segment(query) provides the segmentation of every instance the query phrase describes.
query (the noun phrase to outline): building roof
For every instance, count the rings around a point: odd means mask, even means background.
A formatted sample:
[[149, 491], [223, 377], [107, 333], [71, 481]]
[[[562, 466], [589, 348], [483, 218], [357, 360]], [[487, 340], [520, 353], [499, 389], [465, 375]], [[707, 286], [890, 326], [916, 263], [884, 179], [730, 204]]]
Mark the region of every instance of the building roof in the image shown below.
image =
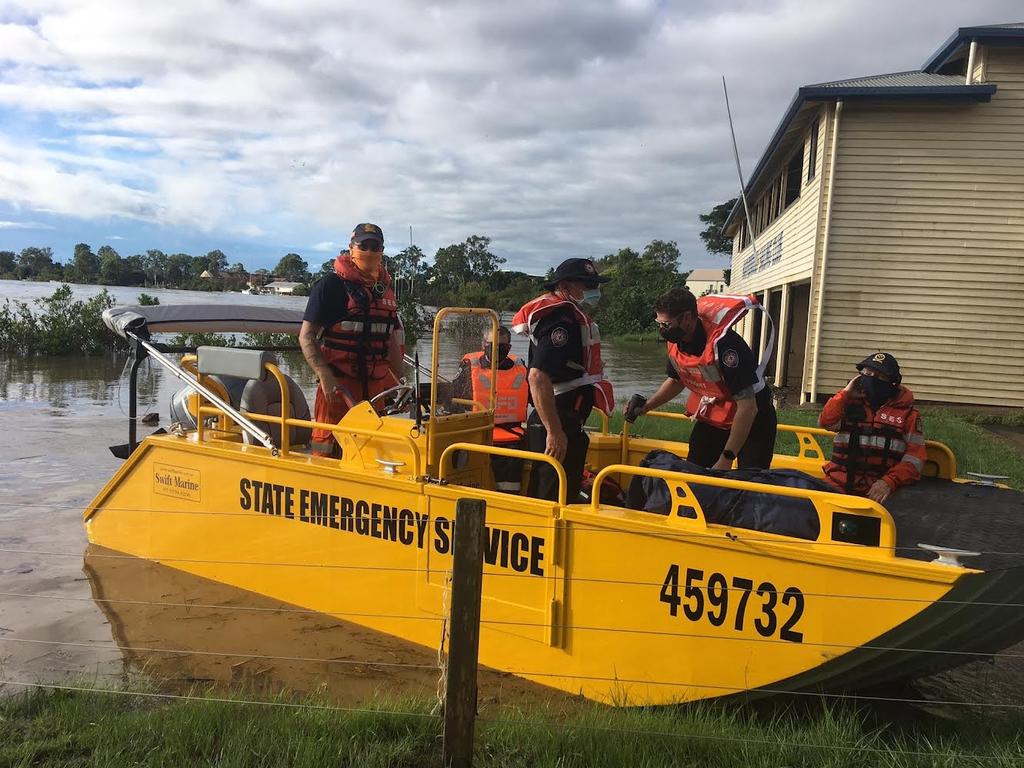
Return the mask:
[[1020, 22], [1005, 24], [1000, 24], [958, 28], [921, 67], [924, 72], [935, 72], [952, 59], [964, 47], [974, 40], [980, 43], [988, 43], [1019, 44], [1024, 41], [1024, 23]]
[[263, 287], [270, 288], [293, 288], [303, 284], [301, 282], [283, 281], [276, 280], [269, 283]]
[[[984, 83], [967, 85], [962, 75], [941, 74], [936, 71], [961, 48], [973, 39], [988, 42], [999, 41], [1005, 44], [1024, 44], [1024, 23], [961, 28], [918, 70], [861, 77], [802, 86], [795, 95], [743, 189], [749, 197], [762, 180], [763, 175], [778, 150], [785, 147], [802, 132], [807, 120], [799, 120], [812, 103], [839, 99], [956, 100], [987, 102], [996, 91], [996, 84]], [[721, 229], [725, 232], [735, 223], [741, 210], [742, 199], [738, 199]]]
[[960, 75], [946, 75], [913, 70], [907, 71], [834, 81], [805, 86], [804, 88], [815, 89], [888, 88], [925, 87], [950, 86], [964, 86], [964, 77]]
[[724, 281], [725, 278], [724, 269], [708, 268], [699, 268], [691, 271], [687, 278], [687, 282], [691, 281], [702, 281], [713, 282]]

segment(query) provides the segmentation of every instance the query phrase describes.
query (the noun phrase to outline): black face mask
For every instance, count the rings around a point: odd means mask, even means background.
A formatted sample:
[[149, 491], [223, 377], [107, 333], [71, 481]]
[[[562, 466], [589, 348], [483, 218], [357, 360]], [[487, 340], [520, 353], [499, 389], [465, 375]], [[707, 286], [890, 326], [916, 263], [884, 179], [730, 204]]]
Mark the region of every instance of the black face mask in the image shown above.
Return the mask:
[[[503, 344], [499, 343], [497, 346], [497, 351], [499, 363], [505, 360], [509, 354], [511, 349], [511, 344]], [[483, 346], [483, 352], [485, 357], [489, 357], [492, 351], [492, 345], [486, 342]]]
[[880, 406], [895, 395], [897, 391], [897, 385], [893, 383], [883, 381], [877, 377], [860, 375], [860, 387], [873, 410], [877, 410]]
[[671, 343], [680, 343], [685, 341], [685, 334], [681, 328], [675, 328], [659, 329], [659, 334], [664, 341]]

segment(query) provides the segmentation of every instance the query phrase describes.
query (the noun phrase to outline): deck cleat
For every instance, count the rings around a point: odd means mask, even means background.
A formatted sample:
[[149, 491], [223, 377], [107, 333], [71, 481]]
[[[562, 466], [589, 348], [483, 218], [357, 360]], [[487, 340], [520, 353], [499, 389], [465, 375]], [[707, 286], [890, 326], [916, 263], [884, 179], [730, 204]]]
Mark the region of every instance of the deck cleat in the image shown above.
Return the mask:
[[919, 543], [917, 548], [937, 554], [937, 558], [934, 562], [941, 564], [951, 565], [959, 567], [965, 567], [959, 562], [959, 558], [980, 556], [981, 552], [964, 550], [922, 543]]
[[966, 475], [976, 484], [988, 486], [997, 486], [1009, 479], [1008, 475], [998, 475], [975, 472], [967, 472]]

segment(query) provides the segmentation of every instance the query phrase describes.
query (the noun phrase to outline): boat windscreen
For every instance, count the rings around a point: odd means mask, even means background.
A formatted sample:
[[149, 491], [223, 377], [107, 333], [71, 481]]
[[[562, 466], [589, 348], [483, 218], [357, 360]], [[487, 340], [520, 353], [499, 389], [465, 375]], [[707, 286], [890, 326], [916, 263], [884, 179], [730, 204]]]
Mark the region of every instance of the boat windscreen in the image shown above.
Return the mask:
[[253, 305], [231, 305], [198, 304], [192, 305], [120, 306], [104, 310], [103, 321], [110, 330], [124, 338], [130, 332], [147, 340], [152, 333], [212, 332], [241, 333], [281, 333], [298, 335], [302, 322], [303, 310]]

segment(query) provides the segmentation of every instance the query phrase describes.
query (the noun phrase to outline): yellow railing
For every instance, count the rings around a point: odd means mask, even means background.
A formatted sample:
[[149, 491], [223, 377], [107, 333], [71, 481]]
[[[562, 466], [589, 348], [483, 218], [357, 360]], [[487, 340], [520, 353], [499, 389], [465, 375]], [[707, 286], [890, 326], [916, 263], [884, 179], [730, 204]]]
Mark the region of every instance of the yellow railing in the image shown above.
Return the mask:
[[441, 480], [446, 480], [450, 460], [455, 451], [464, 451], [470, 453], [480, 453], [521, 459], [534, 462], [544, 462], [551, 466], [556, 473], [559, 483], [558, 497], [557, 501], [560, 507], [565, 507], [567, 496], [567, 481], [565, 471], [561, 463], [546, 454], [507, 448], [496, 446], [471, 443], [455, 443], [446, 447], [441, 455], [439, 475]]
[[[777, 431], [793, 433], [797, 441], [799, 451], [795, 458], [823, 462], [827, 459], [816, 437], [825, 437], [830, 440], [835, 436], [835, 432], [824, 428], [800, 425], [778, 424]], [[950, 479], [956, 478], [957, 466], [955, 455], [947, 445], [939, 441], [926, 440], [926, 448], [929, 453], [929, 459], [937, 468], [935, 476], [942, 476], [942, 465], [945, 464]], [[689, 421], [690, 417], [683, 413], [663, 411], [650, 411], [644, 416], [674, 420]], [[630, 435], [630, 424], [624, 421], [622, 430], [623, 442], [623, 462], [627, 463], [628, 450], [627, 445]], [[607, 434], [607, 417], [603, 415], [603, 434]]]
[[[420, 454], [415, 442], [409, 435], [391, 433], [295, 418], [286, 416], [290, 411], [290, 393], [286, 378], [279, 368], [272, 363], [265, 363], [265, 370], [274, 377], [281, 391], [281, 415], [277, 416], [252, 413], [245, 413], [246, 418], [256, 422], [279, 425], [280, 431], [280, 455], [285, 458], [291, 454], [290, 427], [327, 430], [336, 435], [345, 435], [367, 437], [405, 444], [411, 457], [412, 474], [413, 478], [421, 476]], [[200, 405], [197, 417], [197, 440], [202, 443], [204, 432], [203, 415], [217, 416], [221, 420], [231, 416], [214, 405]]]
[[[600, 489], [604, 480], [613, 473], [651, 477], [665, 481], [673, 500], [673, 507], [667, 519], [667, 524], [676, 527], [706, 529], [707, 522], [704, 512], [692, 489], [691, 484], [764, 493], [785, 497], [805, 499], [811, 502], [819, 518], [819, 535], [815, 542], [832, 543], [833, 517], [835, 512], [853, 513], [880, 520], [880, 533], [879, 548], [894, 556], [896, 529], [891, 515], [877, 503], [865, 498], [814, 490], [784, 487], [731, 479], [619, 464], [603, 468], [594, 479], [590, 509], [594, 514], [600, 511]], [[680, 505], [693, 509], [696, 518], [679, 517], [676, 513]]]

